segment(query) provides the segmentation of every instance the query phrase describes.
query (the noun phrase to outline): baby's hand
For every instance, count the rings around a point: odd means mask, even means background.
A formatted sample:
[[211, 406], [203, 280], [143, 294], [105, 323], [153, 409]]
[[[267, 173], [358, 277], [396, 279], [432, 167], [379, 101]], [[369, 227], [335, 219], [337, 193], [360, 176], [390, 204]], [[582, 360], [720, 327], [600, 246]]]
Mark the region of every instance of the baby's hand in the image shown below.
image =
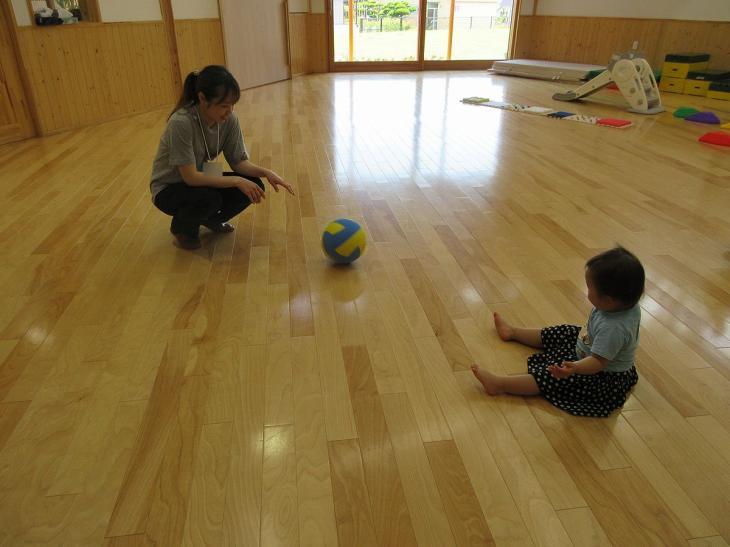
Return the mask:
[[574, 362], [568, 361], [564, 361], [559, 365], [551, 365], [547, 367], [551, 374], [556, 378], [560, 379], [569, 377], [575, 373], [575, 366]]

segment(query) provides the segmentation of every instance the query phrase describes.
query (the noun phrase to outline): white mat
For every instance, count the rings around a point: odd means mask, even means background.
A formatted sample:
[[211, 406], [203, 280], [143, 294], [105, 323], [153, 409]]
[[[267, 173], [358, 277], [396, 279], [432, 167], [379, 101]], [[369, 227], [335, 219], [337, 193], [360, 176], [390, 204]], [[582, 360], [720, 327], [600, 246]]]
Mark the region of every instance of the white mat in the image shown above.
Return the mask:
[[519, 76], [540, 79], [555, 80], [578, 81], [587, 79], [588, 73], [594, 70], [605, 70], [605, 66], [550, 61], [518, 59], [516, 60], [495, 61], [492, 67], [492, 71], [498, 74]]

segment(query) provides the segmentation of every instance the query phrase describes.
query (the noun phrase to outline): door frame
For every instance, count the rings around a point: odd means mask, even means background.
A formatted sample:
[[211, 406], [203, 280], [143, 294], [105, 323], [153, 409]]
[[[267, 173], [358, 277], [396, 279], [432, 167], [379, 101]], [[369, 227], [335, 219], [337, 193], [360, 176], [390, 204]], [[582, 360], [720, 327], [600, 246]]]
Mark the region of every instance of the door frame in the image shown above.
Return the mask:
[[[35, 137], [41, 134], [38, 116], [30, 89], [29, 81], [20, 52], [17, 31], [17, 23], [13, 7], [9, 0], [0, 0], [0, 25], [4, 25], [7, 31], [11, 49], [11, 57], [15, 66], [3, 66], [8, 94], [10, 100], [18, 118], [19, 132], [19, 137], [0, 141], [0, 145]], [[17, 78], [16, 86], [19, 86], [22, 96], [17, 96], [13, 91], [12, 87], [7, 85], [8, 78]]]
[[[376, 72], [399, 71], [448, 70], [486, 70], [491, 68], [495, 60], [424, 60], [427, 0], [419, 0], [418, 35], [418, 61], [390, 61], [334, 62], [334, 38], [332, 4], [332, 0], [325, 0], [325, 6], [328, 34], [328, 66], [330, 72]], [[516, 37], [522, 0], [513, 0], [513, 16], [509, 34], [508, 51], [508, 58], [513, 58], [516, 45]]]

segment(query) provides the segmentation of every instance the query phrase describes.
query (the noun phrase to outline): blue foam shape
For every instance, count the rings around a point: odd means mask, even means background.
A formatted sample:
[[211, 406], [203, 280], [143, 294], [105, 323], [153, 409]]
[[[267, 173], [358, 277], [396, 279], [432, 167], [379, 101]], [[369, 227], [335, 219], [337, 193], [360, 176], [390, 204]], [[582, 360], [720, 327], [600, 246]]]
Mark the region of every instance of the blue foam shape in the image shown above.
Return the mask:
[[574, 113], [562, 111], [558, 111], [549, 114], [546, 116], [553, 118], [559, 118], [561, 119], [570, 116], [574, 115]]

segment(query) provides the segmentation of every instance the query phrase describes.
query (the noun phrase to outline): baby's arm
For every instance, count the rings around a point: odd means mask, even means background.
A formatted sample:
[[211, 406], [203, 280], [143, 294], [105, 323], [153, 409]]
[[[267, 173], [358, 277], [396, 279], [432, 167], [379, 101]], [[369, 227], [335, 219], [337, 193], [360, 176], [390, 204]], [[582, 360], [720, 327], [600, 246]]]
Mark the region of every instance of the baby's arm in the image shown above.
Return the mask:
[[598, 328], [591, 346], [591, 354], [577, 361], [564, 361], [559, 365], [552, 365], [547, 368], [555, 378], [566, 378], [574, 374], [592, 375], [601, 371], [608, 365], [618, 352], [628, 341], [630, 337], [626, 331], [621, 325], [617, 326], [608, 324]]
[[551, 365], [547, 368], [553, 376], [557, 378], [565, 378], [575, 374], [580, 374], [589, 375], [598, 373], [608, 364], [609, 360], [597, 355], [593, 354], [584, 358], [574, 362], [568, 361], [564, 361], [559, 365]]

